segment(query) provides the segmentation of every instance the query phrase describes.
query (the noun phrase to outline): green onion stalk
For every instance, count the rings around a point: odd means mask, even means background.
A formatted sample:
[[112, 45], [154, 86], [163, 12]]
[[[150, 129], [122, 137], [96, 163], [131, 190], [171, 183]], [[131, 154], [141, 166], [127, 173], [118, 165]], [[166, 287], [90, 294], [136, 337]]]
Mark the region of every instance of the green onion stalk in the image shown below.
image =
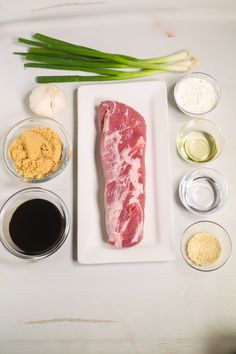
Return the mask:
[[[36, 81], [40, 83], [102, 81], [123, 80], [132, 79], [159, 74], [165, 72], [186, 72], [191, 70], [192, 66], [196, 63], [196, 59], [192, 58], [187, 50], [184, 50], [172, 55], [146, 59], [142, 59], [122, 54], [109, 53], [59, 40], [39, 33], [33, 35], [33, 40], [18, 38], [18, 42], [30, 46], [27, 52], [15, 52], [14, 54], [20, 55], [24, 57], [26, 61], [24, 65], [25, 68], [33, 68], [55, 70], [74, 71], [79, 72], [79, 75], [38, 76], [36, 77]], [[83, 72], [91, 73], [96, 75], [82, 75]]]

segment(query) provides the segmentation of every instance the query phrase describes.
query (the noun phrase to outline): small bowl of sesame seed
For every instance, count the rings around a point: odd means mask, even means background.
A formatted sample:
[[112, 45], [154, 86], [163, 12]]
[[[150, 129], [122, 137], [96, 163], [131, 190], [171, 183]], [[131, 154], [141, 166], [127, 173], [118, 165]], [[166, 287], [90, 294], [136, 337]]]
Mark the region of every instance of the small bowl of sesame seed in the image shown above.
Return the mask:
[[183, 234], [181, 240], [181, 250], [184, 260], [193, 268], [197, 270], [206, 272], [211, 271], [218, 269], [225, 264], [228, 259], [230, 255], [232, 246], [230, 237], [226, 230], [223, 227], [216, 223], [211, 221], [201, 221], [193, 224], [186, 229]]

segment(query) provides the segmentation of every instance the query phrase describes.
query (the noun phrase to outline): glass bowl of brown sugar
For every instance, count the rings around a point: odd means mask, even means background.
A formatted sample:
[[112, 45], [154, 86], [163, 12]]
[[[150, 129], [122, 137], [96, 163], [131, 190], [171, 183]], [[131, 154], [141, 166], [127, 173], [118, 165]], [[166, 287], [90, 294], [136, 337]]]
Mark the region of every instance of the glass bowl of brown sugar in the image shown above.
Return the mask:
[[19, 180], [29, 183], [41, 183], [52, 179], [59, 175], [66, 167], [71, 157], [71, 144], [66, 131], [62, 125], [55, 120], [50, 118], [32, 117], [23, 120], [14, 125], [5, 137], [3, 145], [3, 160], [6, 168], [10, 174]]

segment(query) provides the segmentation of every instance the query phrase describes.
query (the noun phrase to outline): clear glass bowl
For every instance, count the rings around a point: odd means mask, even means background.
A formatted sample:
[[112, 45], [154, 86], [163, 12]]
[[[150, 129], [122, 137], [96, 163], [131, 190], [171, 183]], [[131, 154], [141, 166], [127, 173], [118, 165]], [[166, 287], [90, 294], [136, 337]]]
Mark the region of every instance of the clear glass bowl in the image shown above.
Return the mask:
[[[177, 82], [174, 89], [174, 95], [175, 101], [179, 109], [184, 113], [190, 116], [200, 116], [209, 113], [213, 110], [215, 109], [219, 102], [221, 96], [221, 92], [220, 87], [216, 80], [210, 75], [205, 73], [199, 72], [194, 72], [184, 76], [179, 80]], [[178, 96], [180, 88], [184, 80], [188, 79], [191, 78], [195, 78], [203, 80], [205, 80], [211, 84], [214, 87], [217, 99], [216, 100], [214, 104], [208, 109], [200, 112], [196, 112], [188, 110], [182, 106], [180, 100]], [[199, 100], [199, 97], [196, 97], [196, 100]]]
[[[22, 190], [16, 193], [9, 198], [2, 207], [0, 211], [0, 239], [5, 248], [13, 255], [24, 259], [33, 260], [38, 260], [49, 256], [55, 253], [62, 245], [65, 241], [68, 235], [70, 228], [70, 219], [69, 215], [68, 210], [65, 204], [59, 196], [52, 192], [38, 187], [33, 187]], [[9, 225], [13, 214], [18, 207], [25, 202], [33, 199], [41, 199], [46, 200], [52, 203], [56, 206], [60, 213], [63, 227], [62, 227], [60, 235], [54, 245], [48, 249], [46, 251], [36, 255], [27, 254], [20, 250], [14, 243], [11, 238], [9, 230]]]
[[[181, 240], [180, 249], [181, 247], [181, 252], [186, 263], [196, 270], [208, 272], [218, 269], [224, 265], [230, 256], [232, 247], [230, 236], [224, 228], [218, 224], [214, 222], [210, 221], [201, 221], [193, 224], [186, 229], [183, 234]], [[194, 263], [189, 257], [187, 251], [187, 246], [190, 239], [196, 234], [203, 232], [213, 234], [217, 238], [220, 243], [221, 247], [221, 252], [219, 258], [213, 263], [209, 265], [205, 266], [201, 266]]]
[[203, 168], [201, 169], [196, 169], [189, 172], [183, 177], [179, 185], [179, 195], [182, 202], [186, 209], [195, 214], [205, 214], [213, 212], [223, 207], [224, 206], [228, 196], [228, 185], [224, 177], [220, 173], [213, 169], [207, 168]]
[[199, 119], [193, 119], [191, 120], [181, 128], [177, 136], [176, 143], [178, 151], [181, 157], [187, 162], [196, 164], [209, 162], [215, 159], [222, 153], [224, 146], [224, 138], [223, 134], [221, 130], [215, 123], [211, 121], [206, 119]]
[[[40, 183], [48, 181], [59, 175], [63, 171], [67, 165], [71, 157], [71, 144], [69, 140], [68, 136], [65, 130], [62, 125], [55, 120], [50, 118], [32, 117], [21, 121], [14, 126], [5, 137], [3, 145], [3, 158], [4, 164], [6, 168], [11, 175], [24, 182], [31, 183]], [[60, 137], [63, 144], [61, 159], [61, 163], [58, 169], [53, 173], [45, 177], [40, 179], [32, 178], [27, 178], [21, 175], [17, 170], [14, 163], [9, 155], [9, 150], [10, 146], [15, 139], [22, 133], [30, 129], [37, 128], [39, 127], [46, 128], [50, 128], [58, 133]]]

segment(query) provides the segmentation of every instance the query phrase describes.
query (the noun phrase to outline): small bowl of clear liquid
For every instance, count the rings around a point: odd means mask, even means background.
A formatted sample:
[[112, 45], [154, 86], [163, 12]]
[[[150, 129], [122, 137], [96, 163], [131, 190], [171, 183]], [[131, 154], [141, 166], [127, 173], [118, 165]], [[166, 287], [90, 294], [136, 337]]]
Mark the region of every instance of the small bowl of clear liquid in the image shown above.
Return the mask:
[[182, 202], [186, 209], [195, 214], [207, 214], [216, 211], [224, 206], [228, 196], [228, 185], [226, 180], [220, 173], [213, 169], [207, 168], [193, 170], [186, 174], [182, 179], [179, 185], [179, 195]]
[[183, 126], [178, 135], [176, 143], [178, 151], [182, 158], [186, 161], [192, 163], [205, 163], [215, 159], [220, 155], [223, 149], [224, 145], [224, 140], [223, 133], [217, 125], [211, 121], [204, 119], [193, 119]]

